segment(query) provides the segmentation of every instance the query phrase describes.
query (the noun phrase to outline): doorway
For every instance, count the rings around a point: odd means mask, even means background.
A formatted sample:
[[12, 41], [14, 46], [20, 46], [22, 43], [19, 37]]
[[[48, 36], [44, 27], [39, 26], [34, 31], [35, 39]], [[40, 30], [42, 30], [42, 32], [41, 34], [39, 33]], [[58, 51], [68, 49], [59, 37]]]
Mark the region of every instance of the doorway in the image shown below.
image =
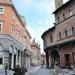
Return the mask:
[[70, 54], [64, 54], [65, 58], [65, 66], [69, 68], [70, 66]]
[[0, 60], [0, 64], [2, 64], [3, 59], [1, 57]]
[[50, 54], [51, 56], [52, 62], [51, 60], [52, 64], [53, 65], [57, 63], [60, 63], [60, 58], [59, 54], [57, 50], [52, 50]]

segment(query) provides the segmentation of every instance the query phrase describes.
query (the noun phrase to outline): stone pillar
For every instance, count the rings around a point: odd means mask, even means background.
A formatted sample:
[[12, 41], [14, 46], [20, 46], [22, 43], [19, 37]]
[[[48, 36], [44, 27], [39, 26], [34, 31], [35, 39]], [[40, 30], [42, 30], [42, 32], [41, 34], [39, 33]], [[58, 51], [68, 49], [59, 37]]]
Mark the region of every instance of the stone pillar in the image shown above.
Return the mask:
[[16, 66], [18, 63], [18, 49], [16, 52]]
[[21, 67], [21, 50], [19, 53], [19, 64]]
[[63, 66], [63, 56], [61, 51], [59, 52], [60, 58], [60, 65]]
[[71, 51], [70, 56], [70, 63], [73, 67], [73, 56]]
[[12, 53], [12, 59], [11, 68], [14, 68], [14, 53]]
[[51, 61], [50, 50], [49, 53], [49, 66], [51, 66]]
[[3, 65], [5, 65], [5, 61], [4, 54], [3, 52]]
[[46, 53], [46, 63], [47, 69], [49, 66], [49, 55], [47, 51]]

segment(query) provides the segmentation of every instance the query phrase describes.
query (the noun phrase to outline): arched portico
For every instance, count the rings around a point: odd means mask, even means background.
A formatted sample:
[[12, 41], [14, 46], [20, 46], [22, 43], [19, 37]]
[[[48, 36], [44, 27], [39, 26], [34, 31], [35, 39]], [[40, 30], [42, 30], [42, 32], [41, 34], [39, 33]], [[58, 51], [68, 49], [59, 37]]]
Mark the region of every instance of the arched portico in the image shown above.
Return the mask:
[[51, 60], [51, 64], [54, 65], [56, 63], [60, 63], [60, 59], [59, 52], [56, 50], [52, 50], [50, 53]]

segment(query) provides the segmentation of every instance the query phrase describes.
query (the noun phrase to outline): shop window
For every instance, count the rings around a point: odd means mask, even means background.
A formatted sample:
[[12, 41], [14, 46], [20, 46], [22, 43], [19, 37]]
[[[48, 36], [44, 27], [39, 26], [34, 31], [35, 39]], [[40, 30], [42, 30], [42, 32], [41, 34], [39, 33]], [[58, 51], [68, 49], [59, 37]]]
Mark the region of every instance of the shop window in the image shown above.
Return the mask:
[[0, 15], [3, 14], [4, 14], [4, 7], [0, 6]]

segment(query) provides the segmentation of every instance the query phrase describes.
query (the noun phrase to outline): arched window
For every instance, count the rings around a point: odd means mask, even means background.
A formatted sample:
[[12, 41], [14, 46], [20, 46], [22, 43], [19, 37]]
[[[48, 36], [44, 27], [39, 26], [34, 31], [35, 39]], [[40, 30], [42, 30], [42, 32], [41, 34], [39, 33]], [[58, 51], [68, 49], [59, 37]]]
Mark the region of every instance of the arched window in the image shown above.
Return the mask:
[[57, 19], [58, 21], [58, 23], [60, 19], [58, 15]]
[[59, 31], [59, 39], [61, 39], [61, 33]]
[[53, 41], [53, 37], [54, 36], [50, 35], [50, 40], [51, 44]]
[[0, 51], [3, 51], [3, 48], [1, 44], [0, 47]]
[[72, 27], [72, 35], [74, 35], [75, 34], [74, 27]]
[[65, 19], [65, 14], [63, 12], [63, 19]]
[[67, 38], [68, 35], [67, 30], [65, 30], [65, 35]]

